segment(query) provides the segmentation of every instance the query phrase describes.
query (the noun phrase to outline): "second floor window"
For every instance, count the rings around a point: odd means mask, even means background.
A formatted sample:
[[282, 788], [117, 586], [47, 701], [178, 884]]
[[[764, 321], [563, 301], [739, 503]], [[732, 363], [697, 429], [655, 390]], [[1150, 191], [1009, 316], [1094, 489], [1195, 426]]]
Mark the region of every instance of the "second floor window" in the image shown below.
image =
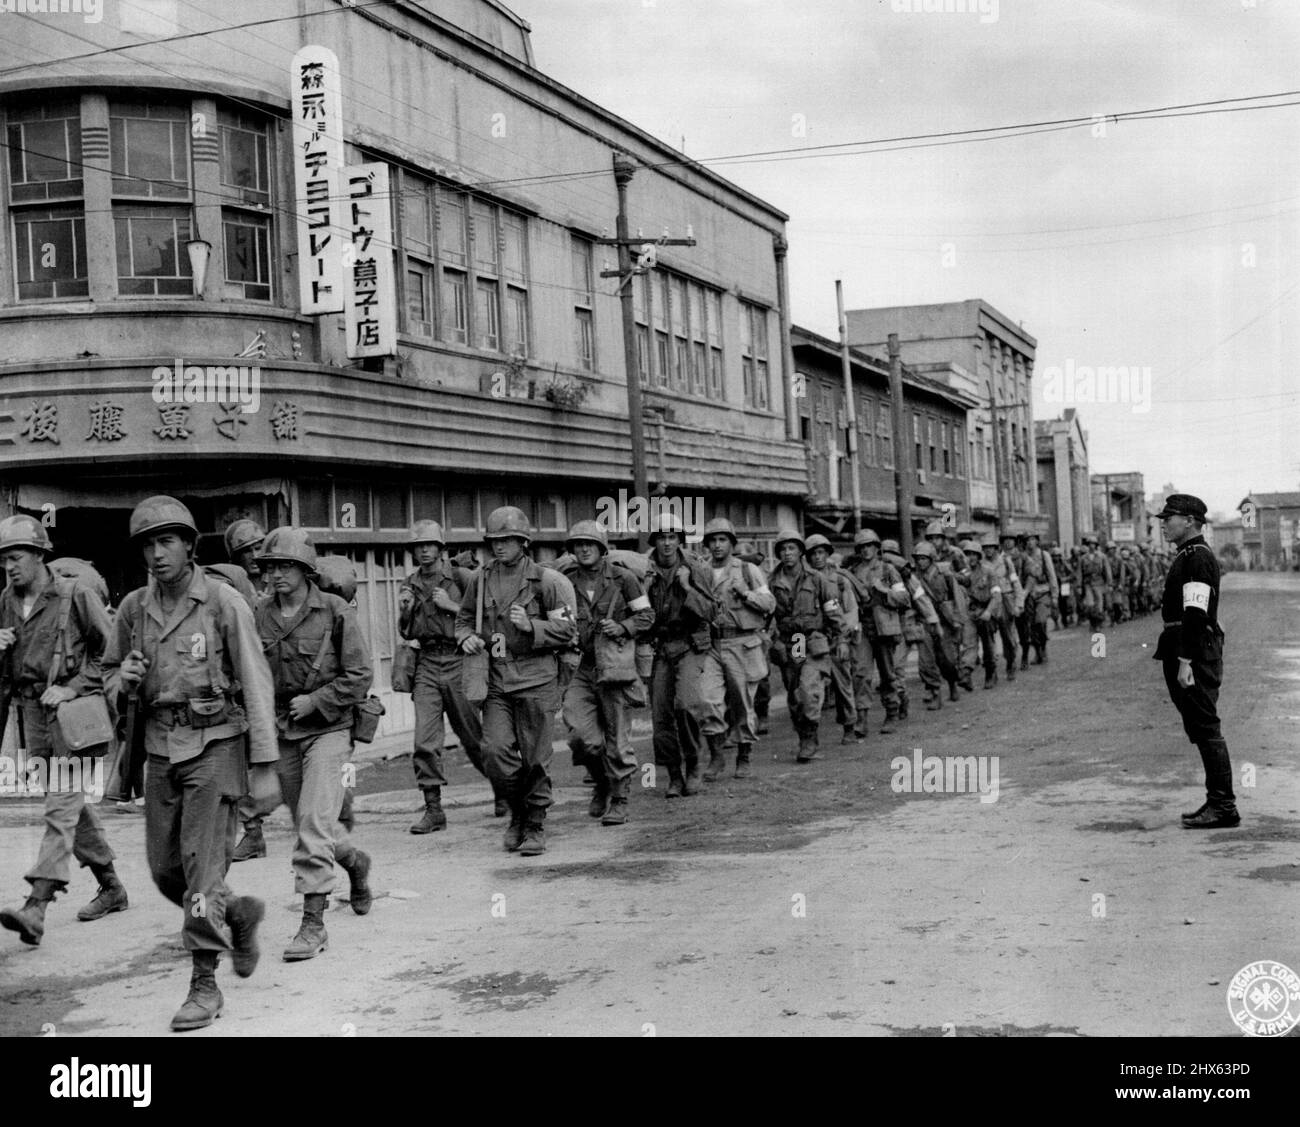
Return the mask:
[[255, 118], [222, 109], [219, 114], [220, 183], [223, 200], [223, 225], [225, 281], [224, 296], [266, 301], [271, 299], [271, 245], [269, 143], [266, 125]]
[[740, 307], [741, 353], [745, 404], [759, 409], [768, 409], [770, 401], [768, 354], [767, 309], [742, 301]]
[[[574, 236], [571, 241], [572, 287], [574, 292], [575, 342], [576, 359], [579, 367], [587, 371], [596, 371], [596, 361], [594, 314], [594, 290], [593, 245], [587, 240]], [[638, 334], [638, 353], [642, 349]]]

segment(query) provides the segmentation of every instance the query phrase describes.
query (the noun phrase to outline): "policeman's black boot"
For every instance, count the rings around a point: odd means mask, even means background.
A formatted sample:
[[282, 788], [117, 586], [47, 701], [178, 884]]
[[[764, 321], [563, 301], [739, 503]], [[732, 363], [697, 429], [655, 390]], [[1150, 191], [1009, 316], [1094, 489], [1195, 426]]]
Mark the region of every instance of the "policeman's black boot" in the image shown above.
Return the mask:
[[441, 786], [433, 786], [424, 791], [425, 808], [421, 819], [410, 827], [410, 834], [425, 834], [442, 830], [446, 828], [447, 820], [441, 805]]
[[45, 911], [48, 903], [54, 899], [55, 893], [66, 887], [57, 882], [38, 878], [31, 882], [31, 891], [22, 909], [5, 909], [0, 912], [0, 926], [18, 933], [20, 939], [25, 945], [38, 946], [43, 936]]
[[726, 733], [707, 736], [709, 751], [709, 763], [702, 776], [704, 781], [709, 782], [717, 781], [726, 771], [726, 761], [725, 750]]
[[84, 923], [100, 919], [109, 914], [126, 910], [129, 905], [126, 891], [111, 862], [104, 866], [91, 865], [90, 867], [99, 884], [99, 891], [92, 901], [80, 909], [76, 918]]
[[1239, 825], [1241, 820], [1235, 804], [1230, 758], [1226, 742], [1221, 737], [1200, 741], [1197, 746], [1201, 754], [1206, 776], [1207, 802], [1199, 811], [1181, 816], [1184, 828], [1231, 828]]
[[906, 690], [900, 688], [899, 695], [899, 703], [898, 707], [897, 718], [903, 720], [907, 719], [909, 714], [909, 699]]
[[222, 1014], [223, 998], [216, 984], [215, 975], [219, 957], [218, 951], [194, 951], [192, 955], [193, 963], [189, 993], [184, 1003], [171, 1020], [172, 1031], [186, 1031], [206, 1027]]
[[983, 687], [985, 691], [997, 685], [998, 679], [997, 671], [995, 667], [986, 667]]
[[684, 777], [679, 767], [668, 767], [669, 782], [666, 791], [666, 798], [670, 799], [683, 797], [684, 791]]
[[1016, 672], [1015, 652], [1013, 651], [1006, 664], [1006, 678], [1009, 683], [1015, 680]]

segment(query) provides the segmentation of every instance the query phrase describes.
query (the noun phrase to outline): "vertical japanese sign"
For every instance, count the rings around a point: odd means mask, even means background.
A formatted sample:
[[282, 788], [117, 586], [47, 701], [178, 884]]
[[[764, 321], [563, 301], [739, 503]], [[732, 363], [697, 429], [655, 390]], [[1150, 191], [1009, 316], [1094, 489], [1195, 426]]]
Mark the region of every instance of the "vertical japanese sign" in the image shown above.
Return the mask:
[[345, 247], [338, 189], [338, 170], [343, 167], [341, 84], [338, 59], [328, 47], [311, 45], [301, 48], [293, 57], [291, 69], [292, 121], [301, 309], [308, 314], [339, 312], [344, 308], [343, 267], [342, 257]]
[[351, 245], [343, 260], [345, 279], [345, 319], [348, 357], [357, 358], [397, 354], [396, 293], [394, 272], [389, 171], [387, 164], [372, 163], [349, 166], [340, 174], [345, 191], [346, 222], [350, 233]]

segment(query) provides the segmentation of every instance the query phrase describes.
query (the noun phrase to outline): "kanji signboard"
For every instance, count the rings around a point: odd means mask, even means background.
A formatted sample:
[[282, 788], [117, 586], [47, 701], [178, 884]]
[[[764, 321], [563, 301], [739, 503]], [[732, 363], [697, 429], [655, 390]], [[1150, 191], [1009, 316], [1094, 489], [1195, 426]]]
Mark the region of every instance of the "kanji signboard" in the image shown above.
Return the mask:
[[372, 163], [349, 166], [342, 173], [345, 189], [345, 220], [350, 231], [351, 247], [343, 260], [346, 303], [345, 312], [347, 356], [357, 358], [396, 354], [397, 341], [395, 285], [388, 168], [386, 164]]
[[292, 119], [301, 311], [310, 314], [339, 312], [344, 309], [343, 256], [346, 245], [338, 189], [338, 171], [343, 165], [341, 86], [338, 59], [329, 48], [311, 44], [300, 49], [293, 57], [291, 71]]

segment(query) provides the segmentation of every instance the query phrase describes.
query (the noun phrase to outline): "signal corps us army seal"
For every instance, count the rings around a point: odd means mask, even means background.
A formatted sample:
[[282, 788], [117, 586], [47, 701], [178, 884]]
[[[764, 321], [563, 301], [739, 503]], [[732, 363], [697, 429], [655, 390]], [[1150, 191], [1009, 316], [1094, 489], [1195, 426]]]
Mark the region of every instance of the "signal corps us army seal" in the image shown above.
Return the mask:
[[1285, 1035], [1300, 1022], [1300, 976], [1284, 964], [1271, 960], [1260, 960], [1245, 966], [1232, 978], [1227, 994], [1228, 1011], [1234, 1023], [1248, 1035], [1266, 1037]]

